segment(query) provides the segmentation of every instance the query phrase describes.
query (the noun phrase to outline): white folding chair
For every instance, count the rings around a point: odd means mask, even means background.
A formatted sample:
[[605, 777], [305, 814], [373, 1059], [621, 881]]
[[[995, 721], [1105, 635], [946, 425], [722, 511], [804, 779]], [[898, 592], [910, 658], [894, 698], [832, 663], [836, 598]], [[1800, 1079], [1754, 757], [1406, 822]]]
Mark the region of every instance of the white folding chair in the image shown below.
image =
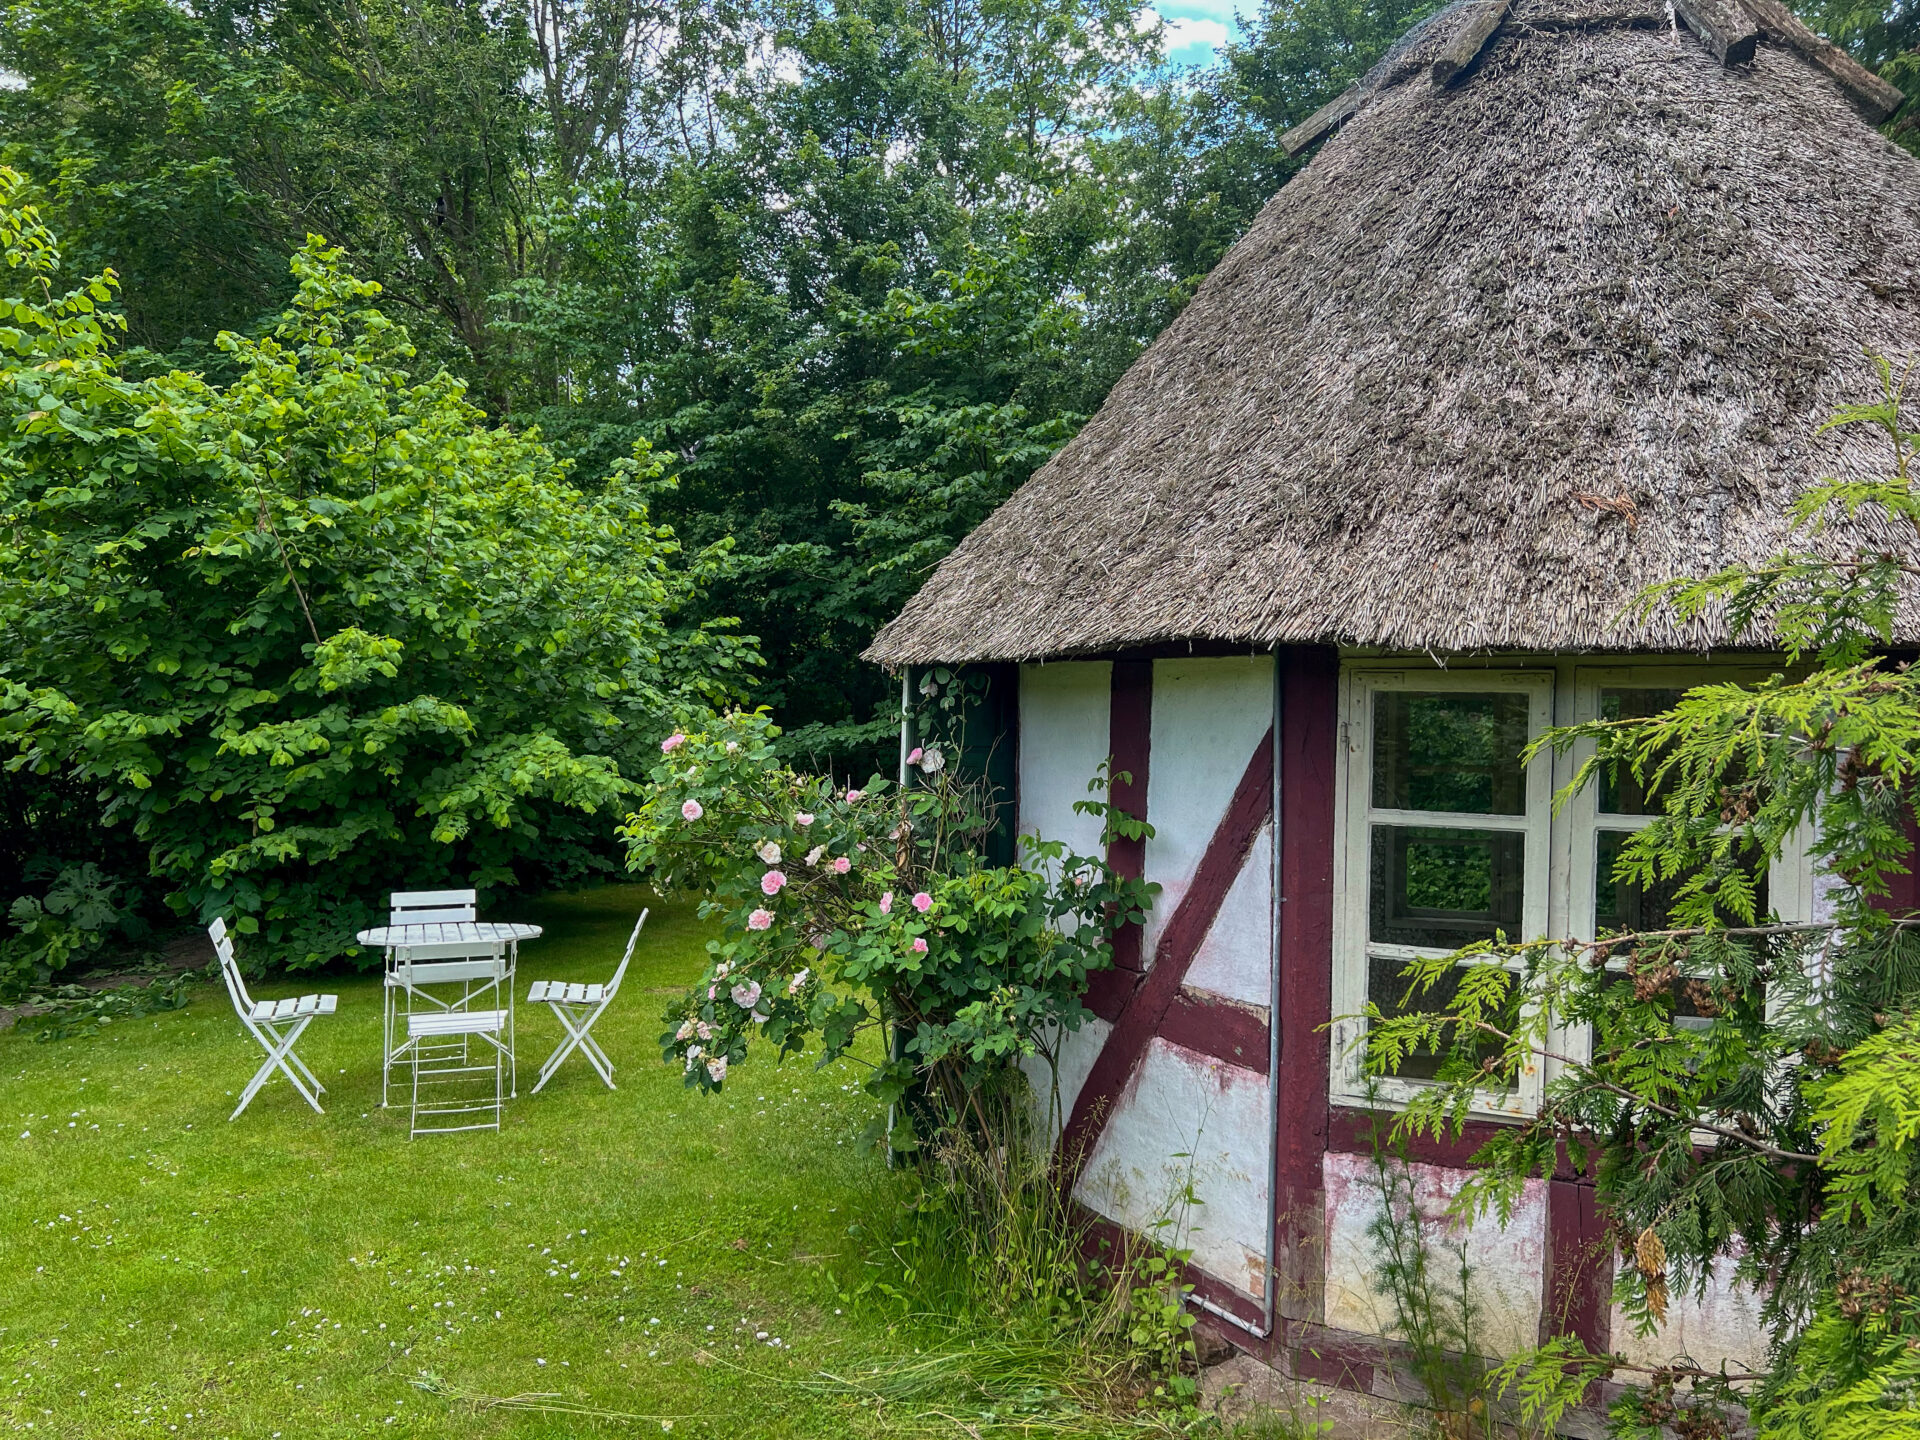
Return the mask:
[[536, 981], [529, 990], [528, 1003], [549, 1005], [566, 1034], [566, 1038], [545, 1063], [531, 1093], [537, 1093], [575, 1048], [581, 1050], [610, 1090], [615, 1088], [610, 1061], [589, 1032], [610, 1005], [618, 992], [649, 911], [643, 910], [630, 936], [626, 949], [608, 985]]
[[306, 1027], [317, 1016], [336, 1013], [337, 996], [329, 994], [312, 994], [276, 1001], [253, 1001], [245, 986], [223, 918], [216, 918], [208, 928], [229, 993], [242, 1024], [267, 1052], [267, 1058], [245, 1088], [230, 1121], [239, 1117], [277, 1067], [317, 1113], [324, 1113], [317, 1097], [325, 1088], [299, 1058], [293, 1048]]
[[[383, 1042], [382, 1107], [389, 1105], [391, 1073], [414, 1050], [425, 1047], [430, 1059], [469, 1058], [469, 1035], [455, 1030], [442, 1037], [409, 1029], [417, 1001], [431, 1013], [469, 1010], [478, 999], [505, 1000], [508, 1088], [517, 1091], [517, 1071], [513, 1062], [512, 957], [509, 953], [504, 971], [497, 964], [501, 946], [451, 942], [388, 948], [383, 1004]], [[477, 920], [477, 895], [475, 889], [392, 893], [388, 926], [452, 924]], [[437, 994], [427, 987], [460, 985], [458, 995]]]
[[[511, 1064], [506, 1038], [510, 1020], [506, 1009], [478, 1010], [462, 1006], [405, 1013], [405, 1040], [400, 1048], [410, 1060], [412, 1091], [410, 1136], [500, 1127], [506, 1076]], [[482, 988], [504, 993], [509, 963], [503, 954], [486, 961], [464, 963], [491, 967]], [[396, 969], [409, 994], [424, 981], [414, 972], [446, 968], [439, 965], [418, 965], [403, 956]], [[491, 1058], [485, 1063], [474, 1063], [469, 1044], [481, 1041]], [[472, 1083], [491, 1073], [491, 1095]]]

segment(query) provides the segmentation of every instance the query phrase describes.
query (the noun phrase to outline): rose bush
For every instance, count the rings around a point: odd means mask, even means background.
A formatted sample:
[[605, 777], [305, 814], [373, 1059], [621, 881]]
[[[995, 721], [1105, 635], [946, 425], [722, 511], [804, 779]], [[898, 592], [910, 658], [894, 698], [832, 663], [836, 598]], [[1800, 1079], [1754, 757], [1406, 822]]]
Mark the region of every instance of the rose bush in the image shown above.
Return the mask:
[[[821, 1064], [849, 1055], [862, 1033], [884, 1026], [888, 1040], [865, 1089], [887, 1103], [916, 1088], [946, 1121], [979, 1109], [980, 1097], [1023, 1059], [1037, 1056], [1053, 1074], [1060, 1037], [1077, 1030], [1089, 1014], [1081, 1000], [1090, 974], [1110, 964], [1112, 931], [1142, 920], [1157, 887], [1118, 875], [1102, 859], [1077, 854], [1061, 843], [1022, 835], [1020, 865], [995, 867], [980, 859], [980, 842], [991, 827], [989, 795], [952, 772], [937, 744], [914, 753], [911, 785], [904, 790], [879, 777], [850, 790], [785, 767], [774, 752], [778, 732], [764, 712], [735, 711], [665, 739], [642, 806], [623, 829], [631, 869], [666, 891], [685, 888], [703, 895], [702, 914], [720, 918], [724, 934], [709, 943], [710, 965], [696, 988], [668, 1010], [662, 1050], [695, 1087], [715, 1091], [757, 1045], [787, 1056], [817, 1045]], [[1147, 827], [1106, 803], [1104, 774], [1077, 808], [1102, 817], [1109, 835], [1145, 836]], [[910, 1123], [894, 1142], [913, 1144]]]

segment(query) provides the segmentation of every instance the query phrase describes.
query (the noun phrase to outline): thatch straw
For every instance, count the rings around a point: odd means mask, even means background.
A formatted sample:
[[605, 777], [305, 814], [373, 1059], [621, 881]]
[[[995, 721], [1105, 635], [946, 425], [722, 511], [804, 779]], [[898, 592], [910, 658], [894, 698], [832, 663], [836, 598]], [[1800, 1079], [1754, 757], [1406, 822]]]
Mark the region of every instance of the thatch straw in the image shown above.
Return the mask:
[[[1078, 436], [948, 558], [867, 653], [885, 664], [1080, 655], [1167, 641], [1316, 642], [1454, 650], [1691, 649], [1723, 641], [1715, 626], [1619, 621], [1623, 607], [1646, 583], [1769, 556], [1783, 543], [1787, 498], [1817, 476], [1886, 474], [1889, 453], [1862, 431], [1814, 433], [1838, 404], [1877, 395], [1865, 349], [1905, 362], [1920, 349], [1920, 164], [1869, 128], [1834, 77], [1795, 47], [1762, 37], [1751, 64], [1725, 67], [1656, 0], [1515, 0], [1477, 60], [1445, 86], [1429, 70], [1478, 0], [1466, 0], [1417, 30], [1362, 83], [1354, 114], [1276, 197]], [[1920, 638], [1920, 610], [1901, 628]]]

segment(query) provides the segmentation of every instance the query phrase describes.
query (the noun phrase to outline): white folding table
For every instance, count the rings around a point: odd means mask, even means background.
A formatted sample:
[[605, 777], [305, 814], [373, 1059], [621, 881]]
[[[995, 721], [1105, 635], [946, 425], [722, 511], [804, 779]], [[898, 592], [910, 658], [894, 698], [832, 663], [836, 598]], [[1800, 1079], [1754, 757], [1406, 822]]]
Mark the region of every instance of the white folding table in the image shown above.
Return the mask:
[[[450, 921], [379, 926], [358, 933], [357, 939], [362, 945], [383, 947], [386, 961], [383, 1040], [382, 1105], [387, 1105], [388, 1077], [396, 1056], [395, 1035], [395, 1003], [401, 991], [446, 1012], [463, 1010], [477, 1000], [507, 1012], [507, 1052], [513, 1054], [514, 979], [519, 941], [537, 938], [543, 933], [540, 926], [507, 922]], [[438, 996], [426, 986], [461, 986], [460, 995]], [[512, 1091], [517, 1096], [517, 1066]]]

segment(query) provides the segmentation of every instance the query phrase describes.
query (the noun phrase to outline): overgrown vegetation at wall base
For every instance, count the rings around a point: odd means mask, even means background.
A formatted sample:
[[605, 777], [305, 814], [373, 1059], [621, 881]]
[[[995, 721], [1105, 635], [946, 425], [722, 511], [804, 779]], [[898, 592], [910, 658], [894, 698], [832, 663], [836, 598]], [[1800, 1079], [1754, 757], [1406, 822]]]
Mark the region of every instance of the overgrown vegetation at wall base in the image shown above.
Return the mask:
[[[1574, 786], [1633, 783], [1655, 817], [1626, 837], [1612, 877], [1642, 898], [1639, 925], [1607, 934], [1484, 943], [1408, 966], [1416, 994], [1458, 984], [1448, 1001], [1367, 1016], [1366, 1067], [1387, 1076], [1416, 1048], [1444, 1056], [1438, 1084], [1417, 1092], [1398, 1124], [1407, 1132], [1459, 1131], [1477, 1106], [1512, 1095], [1524, 1073], [1549, 1072], [1538, 1116], [1494, 1135], [1456, 1203], [1465, 1211], [1508, 1210], [1528, 1177], [1549, 1177], [1564, 1154], [1592, 1170], [1618, 1246], [1615, 1299], [1641, 1336], [1653, 1334], [1677, 1299], [1728, 1270], [1757, 1293], [1772, 1342], [1768, 1366], [1754, 1375], [1703, 1370], [1689, 1359], [1638, 1367], [1564, 1337], [1507, 1361], [1501, 1375], [1530, 1421], [1548, 1427], [1598, 1379], [1639, 1378], [1611, 1407], [1620, 1434], [1727, 1436], [1749, 1415], [1762, 1440], [1836, 1440], [1920, 1432], [1920, 930], [1886, 908], [1891, 879], [1906, 872], [1920, 763], [1920, 671], [1884, 655], [1902, 590], [1920, 570], [1920, 508], [1912, 462], [1920, 441], [1903, 405], [1907, 376], [1881, 360], [1882, 398], [1843, 410], [1830, 424], [1870, 427], [1888, 442], [1890, 467], [1880, 480], [1820, 483], [1794, 503], [1797, 548], [1764, 564], [1664, 586], [1644, 599], [1690, 618], [1724, 606], [1737, 634], [1782, 641], [1791, 667], [1763, 683], [1700, 685], [1663, 714], [1597, 721], [1549, 733], [1539, 744], [1581, 750]], [[1832, 919], [1785, 925], [1767, 912], [1758, 876], [1799, 835], [1810, 835]], [[1884, 546], [1841, 554], [1823, 540], [1822, 520], [1837, 514], [1876, 523]]]
[[658, 468], [642, 446], [587, 492], [534, 433], [489, 428], [450, 375], [413, 379], [408, 335], [370, 305], [379, 288], [345, 273], [338, 252], [314, 240], [294, 258], [295, 301], [264, 336], [219, 338], [233, 378], [221, 385], [182, 371], [135, 377], [115, 352], [114, 276], [65, 281], [56, 244], [10, 171], [0, 177], [0, 633], [0, 739], [13, 786], [82, 798], [94, 822], [132, 835], [175, 912], [200, 919], [224, 913], [296, 967], [348, 954], [370, 903], [406, 885], [526, 886], [611, 868], [611, 831], [643, 752], [686, 705], [725, 702], [745, 679], [755, 653], [725, 622], [685, 623], [711, 556], [682, 558], [671, 533], [649, 522], [648, 497]]

